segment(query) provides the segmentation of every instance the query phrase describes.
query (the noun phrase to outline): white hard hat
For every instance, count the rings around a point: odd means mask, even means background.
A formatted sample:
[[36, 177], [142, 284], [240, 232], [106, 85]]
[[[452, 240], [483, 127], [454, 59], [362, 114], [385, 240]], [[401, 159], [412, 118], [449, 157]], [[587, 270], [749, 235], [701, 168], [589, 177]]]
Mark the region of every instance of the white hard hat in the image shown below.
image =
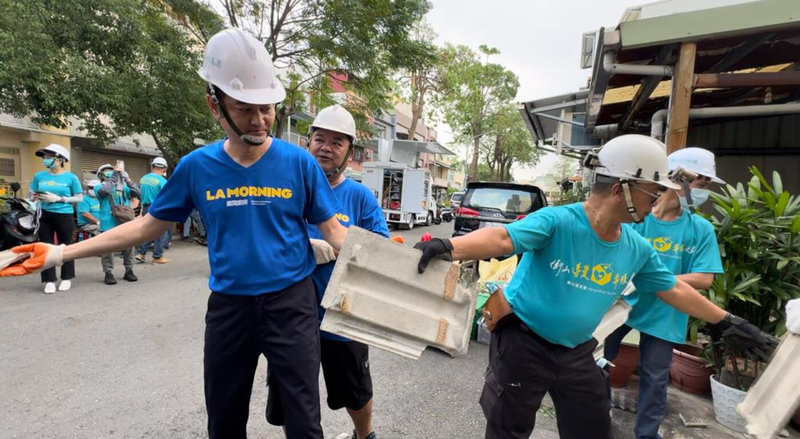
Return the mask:
[[102, 183], [101, 182], [101, 181], [97, 179], [92, 179], [87, 182], [86, 186], [93, 189], [96, 186]]
[[157, 167], [166, 168], [168, 167], [167, 162], [164, 157], [157, 157], [155, 158], [154, 158], [151, 164], [152, 167]]
[[39, 157], [43, 157], [45, 152], [50, 152], [54, 154], [59, 157], [62, 157], [67, 163], [70, 159], [70, 155], [68, 150], [64, 147], [58, 144], [53, 143], [43, 148], [36, 150], [35, 155]]
[[345, 108], [338, 104], [324, 108], [319, 111], [310, 127], [312, 131], [315, 129], [324, 129], [344, 134], [350, 137], [351, 143], [356, 139], [356, 127], [354, 118]]
[[218, 88], [227, 95], [241, 102], [259, 105], [272, 104], [280, 102], [285, 98], [285, 91], [278, 78], [270, 56], [263, 44], [249, 33], [238, 28], [230, 28], [217, 33], [207, 43], [202, 67], [198, 72], [202, 79]]
[[97, 169], [96, 174], [99, 176], [104, 170], [109, 169], [113, 170], [114, 168], [115, 167], [108, 163], [102, 165]]
[[680, 167], [687, 169], [703, 176], [709, 177], [715, 183], [725, 184], [724, 181], [716, 176], [715, 155], [710, 151], [702, 148], [694, 147], [688, 147], [676, 151], [668, 156], [670, 170], [674, 170]]
[[635, 134], [627, 134], [615, 138], [606, 143], [600, 150], [597, 156], [600, 165], [595, 169], [596, 174], [628, 180], [658, 183], [663, 186], [673, 189], [680, 189], [679, 185], [669, 180], [668, 175], [666, 148], [662, 142], [647, 136]]

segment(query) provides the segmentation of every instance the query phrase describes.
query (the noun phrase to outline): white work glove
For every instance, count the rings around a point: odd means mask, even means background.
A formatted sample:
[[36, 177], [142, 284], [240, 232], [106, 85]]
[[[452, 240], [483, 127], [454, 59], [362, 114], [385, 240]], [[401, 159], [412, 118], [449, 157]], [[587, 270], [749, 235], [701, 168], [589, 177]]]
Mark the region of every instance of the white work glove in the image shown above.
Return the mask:
[[24, 275], [41, 271], [53, 267], [62, 265], [65, 245], [62, 244], [58, 246], [39, 242], [30, 244], [13, 247], [10, 251], [19, 255], [26, 254], [30, 255], [30, 257], [21, 262], [14, 263], [0, 270], [0, 277]]
[[315, 260], [318, 265], [320, 265], [336, 260], [336, 254], [334, 249], [327, 241], [318, 239], [310, 239], [311, 246], [313, 251]]
[[787, 302], [786, 307], [786, 326], [787, 330], [795, 334], [800, 335], [800, 299], [794, 299]]
[[39, 194], [40, 201], [41, 200], [50, 203], [56, 203], [61, 201], [61, 197], [58, 196], [50, 192], [44, 192]]

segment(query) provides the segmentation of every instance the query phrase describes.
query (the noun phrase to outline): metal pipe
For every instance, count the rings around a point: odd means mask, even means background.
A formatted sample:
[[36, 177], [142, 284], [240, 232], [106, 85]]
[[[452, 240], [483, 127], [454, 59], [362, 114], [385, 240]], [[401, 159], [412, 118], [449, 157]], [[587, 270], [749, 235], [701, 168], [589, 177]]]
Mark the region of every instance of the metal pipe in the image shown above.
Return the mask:
[[784, 71], [780, 72], [755, 73], [707, 74], [695, 74], [693, 88], [734, 87], [749, 87], [772, 86], [789, 86], [800, 85], [800, 72], [796, 71]]
[[[689, 114], [689, 119], [696, 118], [734, 117], [751, 116], [764, 116], [800, 113], [800, 103], [787, 103], [785, 104], [761, 105], [730, 107], [714, 107], [690, 109]], [[661, 140], [663, 136], [664, 123], [667, 113], [667, 109], [662, 109], [655, 112], [651, 118], [651, 137]]]
[[615, 52], [606, 52], [603, 57], [603, 67], [606, 72], [612, 75], [617, 74], [624, 74], [648, 76], [673, 76], [673, 67], [665, 65], [651, 65], [629, 64], [624, 64], [614, 63]]
[[609, 139], [614, 136], [617, 132], [619, 128], [618, 124], [614, 123], [615, 124], [608, 124], [595, 126], [593, 133], [593, 135], [599, 138], [605, 139]]

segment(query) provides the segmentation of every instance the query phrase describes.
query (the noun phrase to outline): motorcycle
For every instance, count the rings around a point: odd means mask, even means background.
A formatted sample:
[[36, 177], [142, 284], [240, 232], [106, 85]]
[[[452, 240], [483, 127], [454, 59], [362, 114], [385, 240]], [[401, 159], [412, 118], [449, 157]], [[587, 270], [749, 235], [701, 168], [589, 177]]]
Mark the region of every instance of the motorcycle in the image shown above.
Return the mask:
[[38, 241], [38, 233], [41, 211], [37, 202], [32, 201], [16, 197], [20, 187], [19, 183], [11, 183], [10, 186], [13, 193], [12, 197], [4, 197], [0, 196], [0, 250], [5, 250], [18, 245], [33, 243]]
[[453, 220], [453, 211], [451, 207], [444, 207], [440, 210], [441, 219], [445, 222], [449, 222]]

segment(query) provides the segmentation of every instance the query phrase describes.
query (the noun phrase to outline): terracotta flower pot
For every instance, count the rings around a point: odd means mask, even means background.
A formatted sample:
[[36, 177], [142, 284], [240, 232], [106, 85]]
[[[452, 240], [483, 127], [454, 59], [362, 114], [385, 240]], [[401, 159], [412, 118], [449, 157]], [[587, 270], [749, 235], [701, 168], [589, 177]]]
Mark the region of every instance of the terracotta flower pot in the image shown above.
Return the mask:
[[706, 362], [700, 357], [702, 349], [696, 346], [688, 345], [683, 345], [673, 348], [673, 361], [670, 368], [670, 380], [672, 385], [688, 393], [697, 394], [708, 394], [711, 390], [709, 378], [713, 373], [713, 369], [706, 366]]
[[638, 346], [631, 346], [622, 344], [616, 358], [610, 361], [616, 366], [610, 368], [610, 385], [613, 387], [625, 387], [630, 377], [635, 370], [639, 360], [639, 350]]

